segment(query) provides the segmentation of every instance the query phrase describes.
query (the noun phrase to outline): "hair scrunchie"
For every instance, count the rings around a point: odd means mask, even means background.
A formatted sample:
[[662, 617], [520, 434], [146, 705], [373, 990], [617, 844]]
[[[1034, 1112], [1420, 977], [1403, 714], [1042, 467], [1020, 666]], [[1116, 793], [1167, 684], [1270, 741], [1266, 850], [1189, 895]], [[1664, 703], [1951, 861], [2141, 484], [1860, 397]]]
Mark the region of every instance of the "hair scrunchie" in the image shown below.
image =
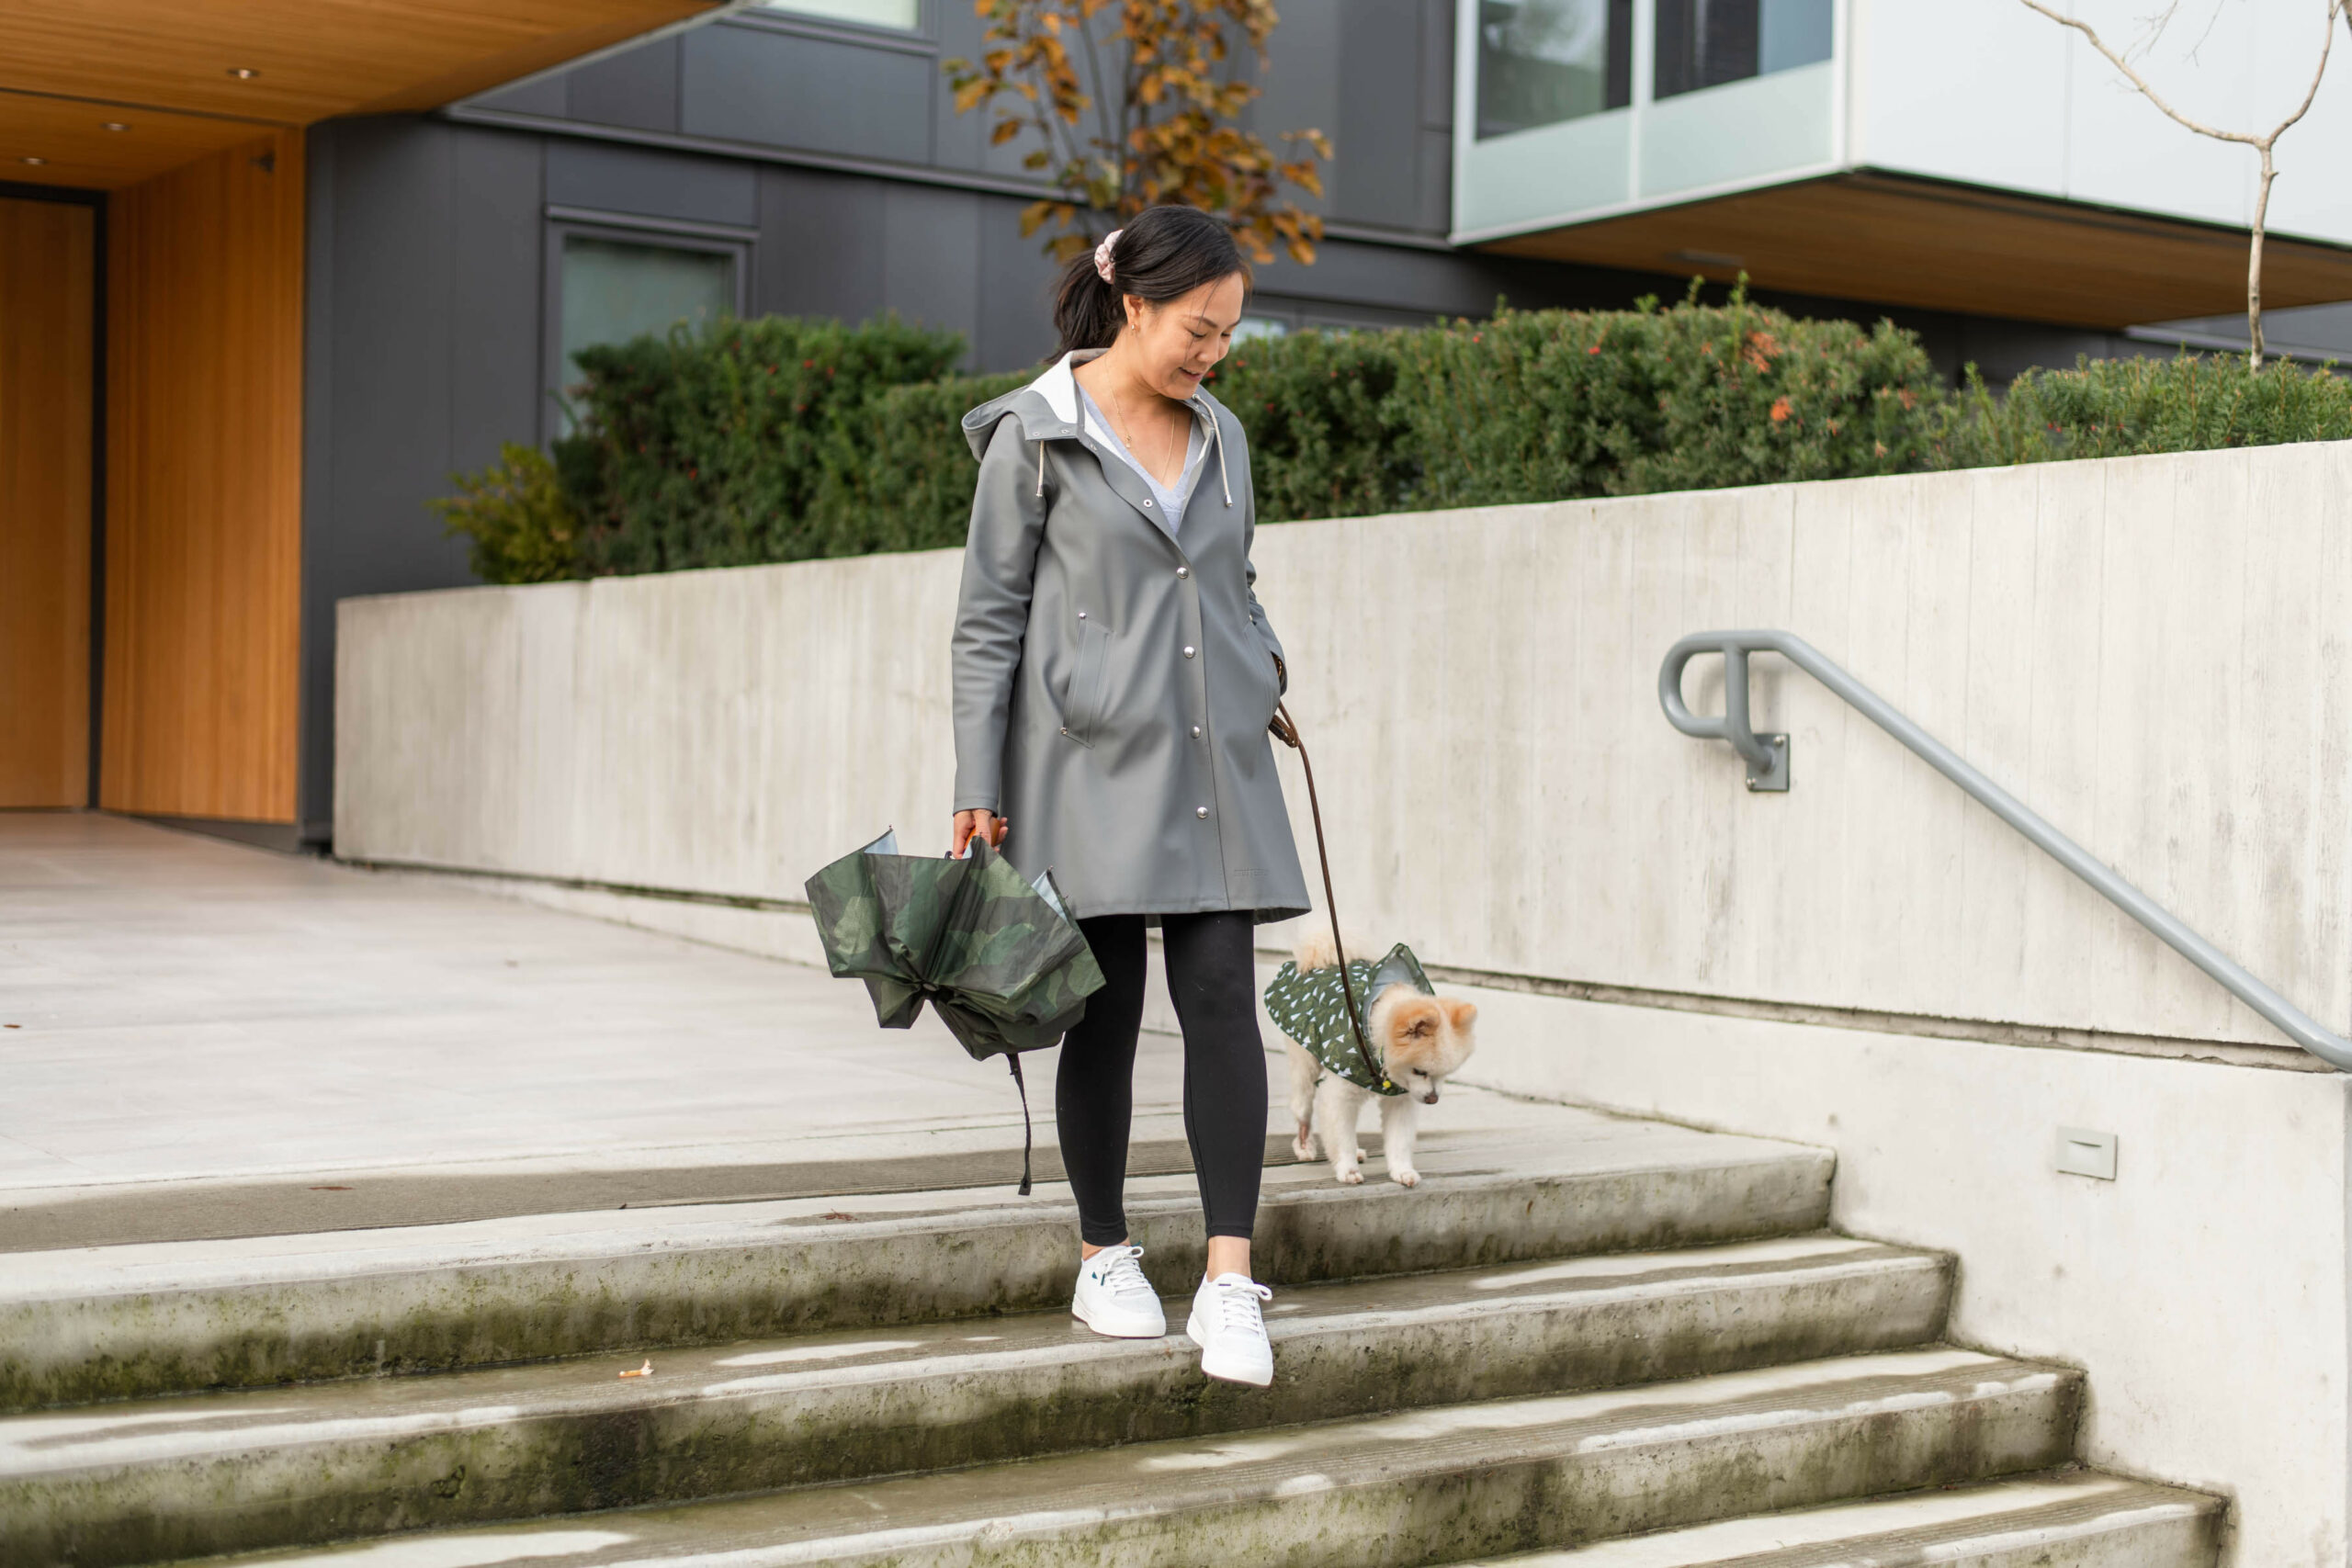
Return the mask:
[[1112, 248], [1124, 231], [1114, 230], [1098, 244], [1093, 253], [1093, 265], [1100, 277], [1107, 284], [1114, 282], [1114, 271], [1112, 260]]

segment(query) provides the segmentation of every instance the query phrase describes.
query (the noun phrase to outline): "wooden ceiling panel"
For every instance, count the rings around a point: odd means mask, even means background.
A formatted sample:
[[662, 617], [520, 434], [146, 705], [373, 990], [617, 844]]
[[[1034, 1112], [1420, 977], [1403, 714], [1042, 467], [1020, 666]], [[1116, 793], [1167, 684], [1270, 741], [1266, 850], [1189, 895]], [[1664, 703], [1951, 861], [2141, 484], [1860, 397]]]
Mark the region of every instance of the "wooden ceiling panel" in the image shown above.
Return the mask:
[[[720, 0], [7, 0], [0, 6], [0, 177], [108, 187], [130, 184], [236, 141], [341, 114], [428, 108], [669, 24], [719, 9]], [[107, 118], [139, 129], [86, 139]], [[183, 154], [159, 164], [167, 140], [175, 140]], [[226, 122], [219, 132], [199, 128], [207, 118]], [[166, 116], [196, 123], [160, 124]]]
[[[113, 107], [80, 101], [0, 93], [0, 179], [85, 188], [106, 188], [141, 181], [220, 150], [268, 134], [274, 128], [240, 120]], [[126, 127], [120, 132], [106, 130], [108, 123]], [[43, 160], [37, 164], [24, 163], [28, 156]]]
[[[2247, 241], [2240, 231], [1871, 174], [1857, 173], [1497, 241], [1489, 250], [1726, 282], [1744, 270], [1757, 287], [1835, 298], [2107, 329], [2244, 310]], [[2265, 303], [2273, 308], [2352, 299], [2352, 251], [2273, 237], [2266, 243]]]

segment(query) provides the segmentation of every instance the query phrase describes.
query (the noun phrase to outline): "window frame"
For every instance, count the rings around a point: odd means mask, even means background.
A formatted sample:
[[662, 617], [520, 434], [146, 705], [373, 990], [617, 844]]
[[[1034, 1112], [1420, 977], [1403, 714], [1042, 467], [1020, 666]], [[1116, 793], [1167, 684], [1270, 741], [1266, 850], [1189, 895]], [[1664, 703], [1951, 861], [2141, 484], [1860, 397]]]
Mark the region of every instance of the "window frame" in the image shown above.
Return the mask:
[[562, 321], [564, 258], [568, 238], [578, 237], [729, 257], [734, 264], [732, 313], [739, 318], [750, 314], [751, 270], [756, 249], [757, 231], [731, 226], [549, 206], [544, 221], [541, 330], [542, 344], [538, 443], [545, 449], [560, 436], [560, 400], [564, 382]]
[[838, 41], [930, 54], [938, 52], [938, 0], [917, 0], [917, 26], [907, 29], [781, 9], [769, 9], [753, 3], [728, 12], [724, 20], [730, 25], [743, 25]]

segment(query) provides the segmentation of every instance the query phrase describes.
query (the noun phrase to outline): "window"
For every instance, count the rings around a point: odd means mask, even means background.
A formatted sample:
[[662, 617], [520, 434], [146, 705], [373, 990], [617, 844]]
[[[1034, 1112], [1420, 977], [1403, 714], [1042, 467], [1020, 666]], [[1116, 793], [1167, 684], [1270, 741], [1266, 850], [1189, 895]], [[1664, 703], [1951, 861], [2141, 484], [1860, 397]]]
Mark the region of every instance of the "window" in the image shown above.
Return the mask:
[[902, 31], [919, 31], [921, 25], [921, 0], [761, 0], [755, 9], [802, 16]]
[[1654, 96], [1662, 98], [1827, 60], [1832, 56], [1832, 0], [1657, 0]]
[[1287, 321], [1278, 318], [1263, 316], [1245, 316], [1237, 323], [1232, 341], [1237, 344], [1254, 339], [1281, 337], [1286, 335], [1290, 329]]
[[[742, 247], [725, 243], [656, 243], [603, 233], [560, 230], [559, 275], [557, 281], [555, 389], [560, 392], [579, 381], [576, 355], [584, 348], [665, 332], [681, 321], [702, 326], [740, 310]], [[570, 429], [569, 412], [558, 412], [556, 434]]]
[[1478, 0], [1477, 137], [1484, 139], [1627, 107], [1631, 100], [1632, 0]]

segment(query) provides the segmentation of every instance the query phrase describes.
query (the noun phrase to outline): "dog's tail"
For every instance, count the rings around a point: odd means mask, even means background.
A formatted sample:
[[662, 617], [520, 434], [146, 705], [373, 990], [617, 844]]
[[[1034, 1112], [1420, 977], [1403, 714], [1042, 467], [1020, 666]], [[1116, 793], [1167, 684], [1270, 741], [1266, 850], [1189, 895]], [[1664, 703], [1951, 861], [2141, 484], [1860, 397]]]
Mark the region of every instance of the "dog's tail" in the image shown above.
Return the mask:
[[1325, 924], [1302, 936], [1295, 950], [1295, 960], [1297, 969], [1302, 973], [1332, 966], [1337, 963], [1338, 945], [1329, 926]]

